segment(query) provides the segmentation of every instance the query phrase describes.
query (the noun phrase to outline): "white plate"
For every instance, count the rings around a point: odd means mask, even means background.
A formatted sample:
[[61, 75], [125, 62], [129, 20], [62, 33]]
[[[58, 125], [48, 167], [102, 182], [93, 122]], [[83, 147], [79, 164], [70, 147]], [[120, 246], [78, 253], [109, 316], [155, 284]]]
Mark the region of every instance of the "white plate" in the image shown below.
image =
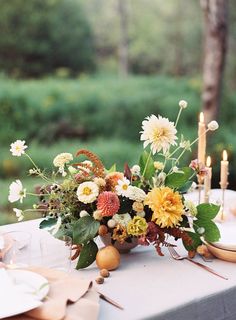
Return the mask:
[[0, 299], [1, 303], [0, 314], [0, 319], [23, 313], [30, 310], [34, 309], [42, 304], [41, 300], [46, 296], [49, 290], [49, 285], [47, 279], [46, 279], [40, 275], [30, 271], [20, 270], [8, 270], [0, 269], [0, 276], [1, 284]]
[[221, 233], [221, 237], [219, 241], [218, 242], [214, 242], [213, 245], [219, 248], [227, 250], [236, 251], [236, 223], [232, 223], [234, 222], [229, 223], [225, 222], [226, 223], [218, 224], [217, 225]]

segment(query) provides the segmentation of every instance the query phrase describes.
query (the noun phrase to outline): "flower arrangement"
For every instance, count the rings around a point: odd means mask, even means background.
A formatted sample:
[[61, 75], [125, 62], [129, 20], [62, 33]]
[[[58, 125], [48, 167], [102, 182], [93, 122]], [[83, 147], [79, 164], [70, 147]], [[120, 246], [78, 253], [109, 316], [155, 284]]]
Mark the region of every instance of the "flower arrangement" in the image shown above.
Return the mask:
[[[186, 249], [192, 253], [202, 243], [202, 239], [212, 242], [218, 240], [220, 235], [216, 225], [213, 221], [219, 210], [218, 206], [211, 204], [201, 204], [197, 206], [192, 202], [185, 200], [184, 194], [192, 187], [194, 177], [199, 174], [203, 175], [207, 173], [203, 165], [196, 160], [192, 161], [189, 166], [180, 167], [180, 161], [185, 151], [191, 151], [191, 147], [198, 139], [191, 142], [177, 136], [177, 126], [181, 113], [187, 106], [187, 102], [182, 100], [179, 104], [179, 112], [175, 123], [161, 116], [152, 115], [144, 119], [142, 123], [141, 139], [145, 149], [150, 147], [150, 152], [144, 150], [140, 157], [139, 162], [130, 167], [125, 163], [124, 172], [117, 171], [115, 164], [107, 171], [100, 159], [93, 153], [87, 150], [79, 150], [74, 158], [71, 153], [62, 153], [56, 156], [53, 162], [55, 169], [50, 176], [41, 171], [26, 151], [25, 141], [18, 140], [10, 145], [13, 157], [25, 155], [33, 163], [33, 168], [28, 172], [32, 175], [41, 177], [44, 182], [40, 189], [35, 194], [26, 192], [20, 180], [17, 180], [10, 185], [9, 202], [22, 201], [28, 195], [36, 195], [40, 200], [31, 210], [41, 211], [45, 219], [40, 223], [40, 228], [48, 228], [55, 237], [64, 234], [72, 236], [74, 245], [76, 245], [77, 268], [84, 268], [88, 266], [95, 260], [98, 249], [95, 237], [110, 234], [112, 243], [118, 243], [122, 244], [137, 239], [138, 243], [146, 246], [153, 245], [159, 255], [163, 255], [161, 247], [171, 245], [171, 237], [176, 240], [181, 238]], [[22, 220], [29, 209], [24, 211], [14, 208], [18, 221]], [[218, 129], [218, 124], [214, 121], [208, 124], [208, 130], [214, 130]], [[88, 160], [79, 161], [82, 155]]]

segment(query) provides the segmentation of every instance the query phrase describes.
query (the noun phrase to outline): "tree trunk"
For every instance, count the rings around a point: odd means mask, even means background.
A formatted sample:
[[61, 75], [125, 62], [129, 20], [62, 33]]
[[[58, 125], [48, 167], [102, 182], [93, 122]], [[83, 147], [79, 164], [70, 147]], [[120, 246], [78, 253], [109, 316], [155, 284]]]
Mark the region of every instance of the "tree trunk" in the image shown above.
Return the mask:
[[206, 120], [208, 122], [213, 119], [217, 119], [219, 109], [222, 83], [227, 47], [228, 21], [227, 22], [228, 0], [200, 0], [201, 5], [204, 12], [205, 20], [205, 38], [204, 51], [203, 74], [203, 82], [202, 105]]
[[128, 20], [127, 5], [126, 0], [118, 0], [118, 11], [120, 18], [120, 31], [119, 52], [119, 71], [122, 76], [127, 76], [128, 74], [128, 24]]

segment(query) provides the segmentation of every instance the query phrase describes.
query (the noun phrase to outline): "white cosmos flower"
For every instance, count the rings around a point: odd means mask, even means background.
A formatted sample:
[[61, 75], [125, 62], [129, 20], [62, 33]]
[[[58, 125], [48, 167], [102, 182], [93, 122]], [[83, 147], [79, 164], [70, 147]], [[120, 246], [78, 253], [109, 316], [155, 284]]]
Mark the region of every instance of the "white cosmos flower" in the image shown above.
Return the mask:
[[115, 187], [116, 191], [117, 194], [123, 196], [127, 196], [129, 191], [128, 190], [130, 183], [130, 182], [127, 178], [123, 177], [125, 178], [118, 180], [118, 185]]
[[144, 121], [142, 123], [142, 128], [140, 140], [145, 142], [144, 143], [144, 148], [145, 148], [150, 144], [151, 149], [153, 154], [154, 154], [162, 150], [165, 154], [166, 153], [171, 145], [176, 145], [175, 141], [177, 138], [176, 134], [177, 132], [173, 122], [171, 122], [166, 118], [164, 118], [160, 116], [156, 117], [155, 115], [151, 115], [150, 117], [146, 117]]
[[80, 184], [77, 190], [77, 194], [78, 200], [85, 204], [94, 202], [96, 199], [99, 193], [99, 188], [96, 183], [89, 181], [88, 182], [84, 182]]
[[25, 153], [25, 149], [27, 149], [27, 145], [26, 147], [25, 142], [24, 140], [16, 140], [15, 142], [10, 145], [11, 146], [10, 150], [13, 156], [17, 156], [19, 157], [23, 154]]
[[132, 219], [129, 213], [124, 213], [126, 214], [116, 214], [112, 217], [112, 221], [113, 220], [118, 224], [122, 225], [122, 226], [126, 227], [131, 219]]
[[15, 182], [12, 182], [9, 188], [9, 193], [8, 200], [11, 202], [15, 202], [19, 200], [20, 200], [21, 204], [23, 202], [23, 198], [26, 197], [26, 189], [24, 189], [22, 184], [20, 180], [16, 180]]
[[146, 193], [141, 189], [137, 187], [133, 186], [129, 186], [128, 188], [128, 192], [126, 196], [130, 199], [136, 201], [140, 202], [144, 201], [146, 197]]
[[16, 216], [18, 220], [18, 221], [22, 221], [24, 218], [23, 211], [19, 209], [15, 208], [13, 208], [13, 212], [14, 210]]

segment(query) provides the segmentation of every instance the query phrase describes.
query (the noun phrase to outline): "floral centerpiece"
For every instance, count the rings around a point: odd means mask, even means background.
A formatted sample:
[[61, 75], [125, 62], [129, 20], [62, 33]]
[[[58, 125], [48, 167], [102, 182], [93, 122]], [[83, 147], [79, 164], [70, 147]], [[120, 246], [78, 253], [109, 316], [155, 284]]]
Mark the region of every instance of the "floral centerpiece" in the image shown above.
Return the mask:
[[[220, 235], [216, 225], [212, 220], [217, 215], [219, 207], [212, 204], [201, 204], [197, 206], [185, 199], [184, 195], [193, 184], [193, 180], [196, 175], [203, 175], [207, 172], [202, 164], [195, 160], [189, 165], [181, 167], [180, 162], [183, 155], [186, 151], [191, 151], [191, 147], [198, 139], [191, 142], [177, 136], [177, 127], [181, 112], [187, 107], [187, 102], [182, 100], [179, 104], [179, 112], [175, 123], [161, 116], [152, 115], [144, 119], [142, 123], [141, 140], [146, 150], [150, 146], [150, 152], [145, 151], [140, 155], [139, 163], [132, 166], [125, 164], [123, 172], [117, 171], [115, 164], [108, 171], [96, 154], [86, 150], [79, 150], [74, 157], [69, 153], [62, 153], [56, 156], [53, 162], [55, 170], [49, 175], [38, 167], [26, 151], [25, 141], [18, 140], [10, 145], [13, 156], [25, 155], [33, 164], [33, 168], [28, 172], [32, 175], [41, 177], [44, 182], [35, 194], [39, 200], [31, 210], [41, 211], [45, 219], [40, 223], [41, 228], [48, 228], [55, 237], [64, 234], [72, 236], [74, 245], [76, 245], [77, 268], [84, 268], [88, 266], [95, 260], [98, 249], [95, 237], [109, 234], [112, 243], [128, 243], [135, 239], [141, 245], [147, 246], [152, 245], [160, 256], [162, 254], [162, 246], [172, 245], [171, 239], [182, 239], [185, 248], [192, 253], [202, 243], [202, 239], [212, 242], [218, 240]], [[9, 202], [22, 201], [28, 195], [35, 195], [25, 189], [19, 179], [10, 185]], [[18, 220], [22, 220], [28, 209], [24, 211], [14, 208]], [[213, 121], [208, 124], [208, 130], [217, 130], [218, 124]], [[81, 156], [85, 156], [87, 160], [79, 161]]]

